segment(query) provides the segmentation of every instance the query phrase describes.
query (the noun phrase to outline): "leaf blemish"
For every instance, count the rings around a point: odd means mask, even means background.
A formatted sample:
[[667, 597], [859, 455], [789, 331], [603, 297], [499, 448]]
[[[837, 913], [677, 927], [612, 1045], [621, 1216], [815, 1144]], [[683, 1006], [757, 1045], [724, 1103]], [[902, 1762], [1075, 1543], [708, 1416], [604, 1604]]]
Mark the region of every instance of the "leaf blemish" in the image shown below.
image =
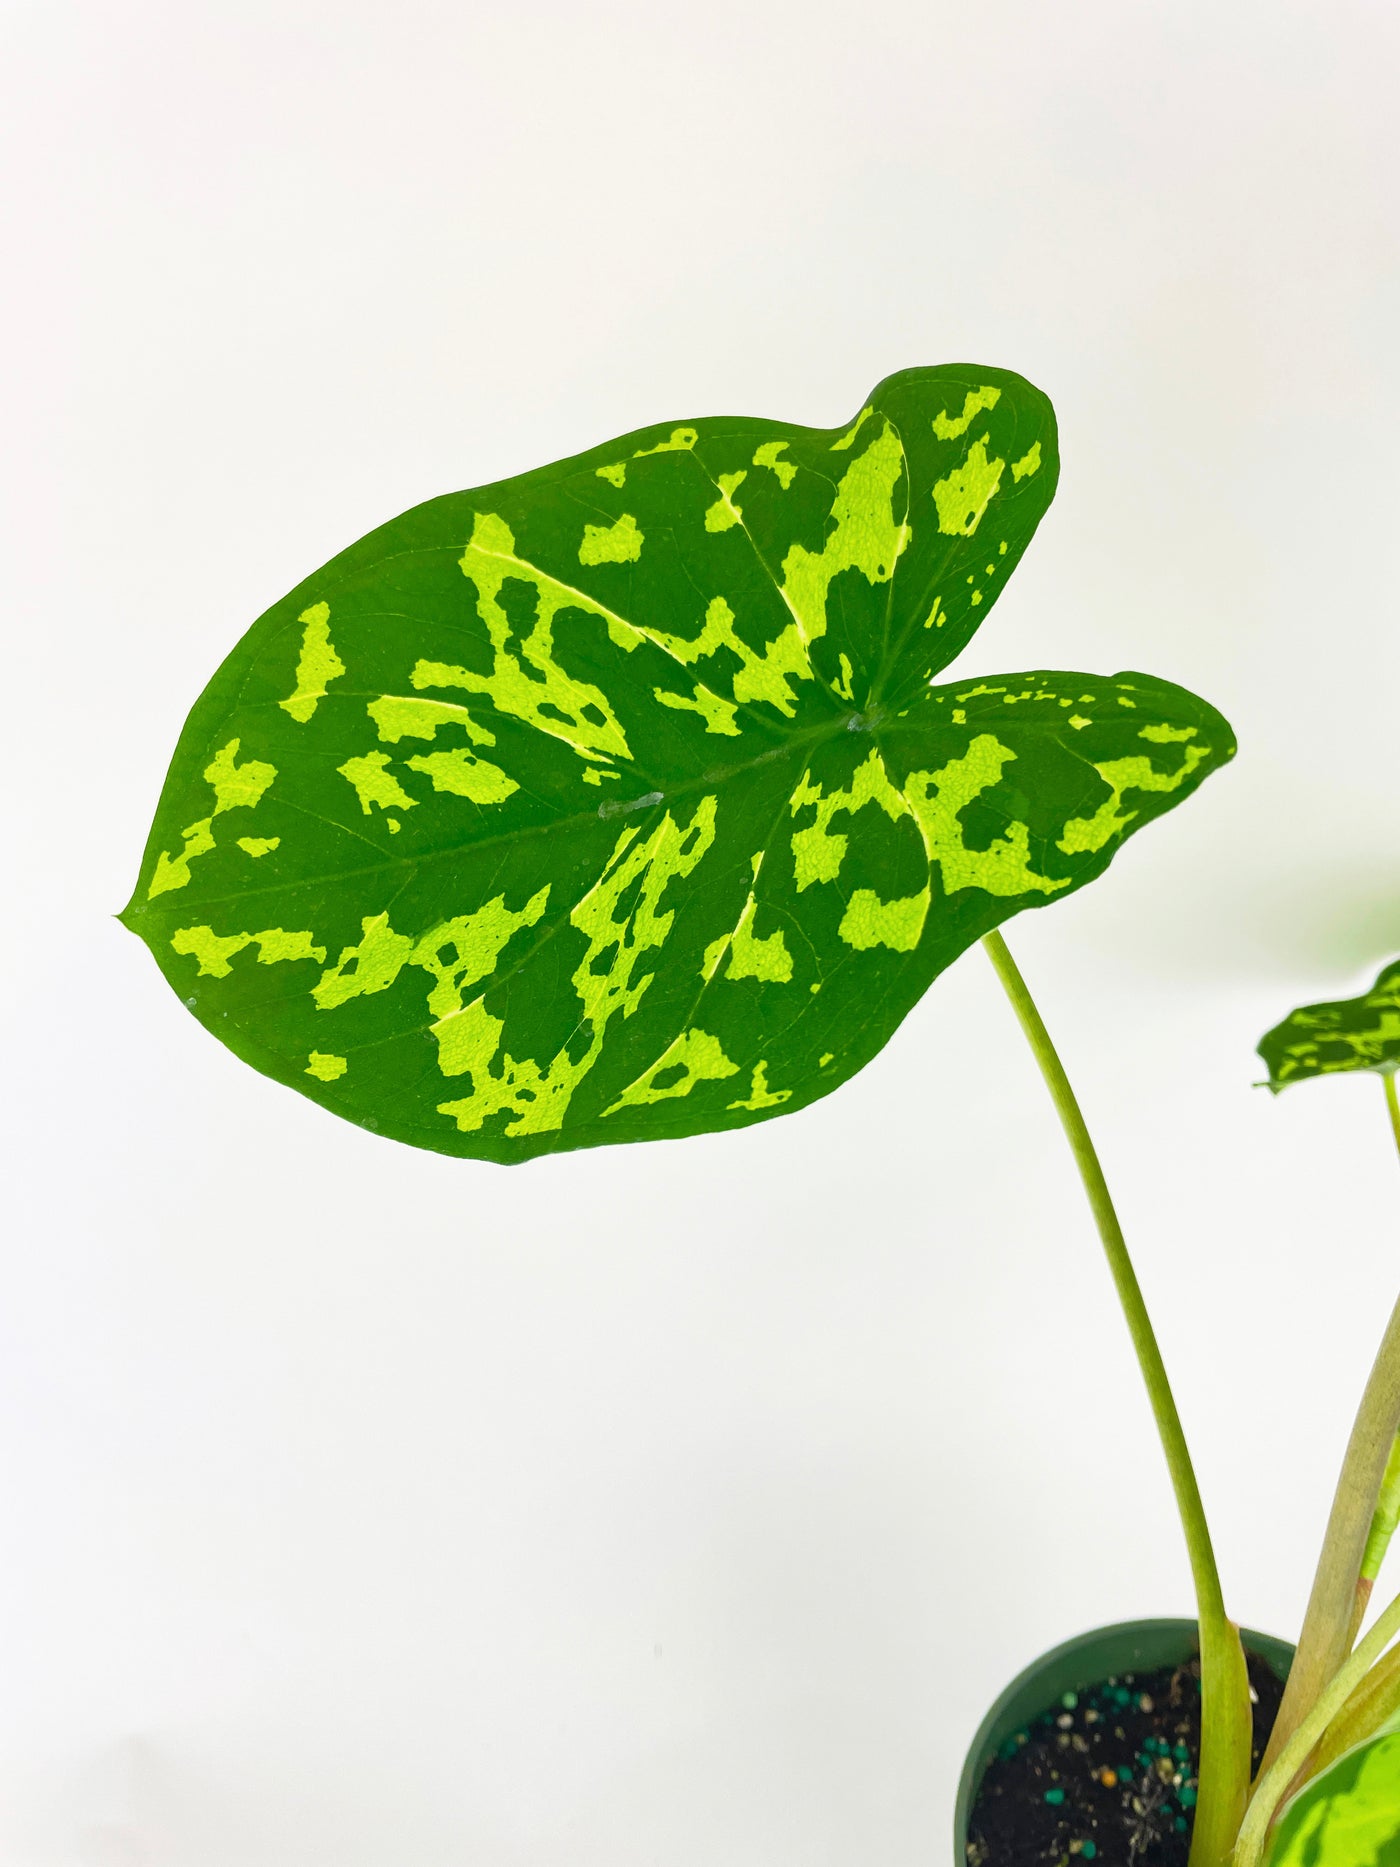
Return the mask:
[[659, 791], [653, 791], [637, 798], [628, 800], [604, 800], [597, 808], [597, 814], [602, 820], [648, 808], [664, 801], [664, 794]]

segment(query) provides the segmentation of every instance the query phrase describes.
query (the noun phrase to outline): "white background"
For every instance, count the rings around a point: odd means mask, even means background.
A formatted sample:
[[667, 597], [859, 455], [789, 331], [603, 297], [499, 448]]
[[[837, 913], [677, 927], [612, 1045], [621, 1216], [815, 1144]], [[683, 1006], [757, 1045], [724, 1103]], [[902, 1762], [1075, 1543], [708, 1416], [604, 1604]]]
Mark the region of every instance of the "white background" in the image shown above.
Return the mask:
[[1357, 990], [1400, 945], [1397, 603], [1397, 11], [1390, 2], [645, 0], [8, 2], [3, 11], [5, 491], [5, 1187], [11, 1212], [0, 1306], [0, 1861], [33, 1867], [944, 1867], [956, 1771], [985, 1703], [1034, 1653], [1089, 1624], [1191, 1608], [1168, 1486], [1107, 1278], [1045, 1096], [980, 951], [942, 978], [864, 1077], [804, 1114], [722, 1138], [578, 1155], [504, 1171], [375, 1141], [244, 1068], [188, 1017], [113, 912], [124, 903], [183, 713], [249, 622], [303, 575], [371, 527], [428, 496], [509, 475], [650, 421], [739, 412], [835, 425], [896, 367], [968, 359], [1020, 369], [1053, 395], [1063, 427], [1062, 491], [1025, 563], [960, 668], [1149, 669], [1207, 694], [1238, 728], [1239, 762], [1126, 850], [1104, 882], [1009, 929], [1094, 1123], [1193, 1437], [1232, 1611], [1268, 1631], [1295, 1633], [1347, 1425], [1400, 1273], [1400, 1182], [1373, 1078], [1264, 1094], [1252, 1045], [1295, 1002]]

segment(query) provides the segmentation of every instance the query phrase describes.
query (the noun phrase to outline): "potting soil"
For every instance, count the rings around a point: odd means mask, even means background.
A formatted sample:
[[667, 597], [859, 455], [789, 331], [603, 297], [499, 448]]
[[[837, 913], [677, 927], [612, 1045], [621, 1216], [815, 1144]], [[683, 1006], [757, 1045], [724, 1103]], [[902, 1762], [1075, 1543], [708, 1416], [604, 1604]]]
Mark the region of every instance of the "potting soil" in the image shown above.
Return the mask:
[[[1117, 1676], [1078, 1692], [1071, 1692], [1004, 1743], [978, 1786], [969, 1824], [967, 1867], [1144, 1867], [1186, 1867], [1196, 1801], [1200, 1719], [1199, 1659], [1181, 1667]], [[1282, 1686], [1267, 1663], [1249, 1654], [1248, 1667], [1254, 1710], [1254, 1767], [1258, 1765], [1282, 1697]]]

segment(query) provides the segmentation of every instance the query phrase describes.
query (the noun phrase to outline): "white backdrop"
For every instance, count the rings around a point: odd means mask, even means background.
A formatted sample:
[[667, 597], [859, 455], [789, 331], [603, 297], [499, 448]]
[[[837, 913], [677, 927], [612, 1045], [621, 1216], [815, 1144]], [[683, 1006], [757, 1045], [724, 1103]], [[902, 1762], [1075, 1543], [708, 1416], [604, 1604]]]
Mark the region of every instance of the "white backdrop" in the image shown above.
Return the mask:
[[1238, 728], [1239, 762], [1126, 850], [1102, 884], [1008, 929], [1095, 1124], [1194, 1442], [1233, 1612], [1268, 1631], [1295, 1633], [1348, 1421], [1400, 1273], [1400, 1188], [1377, 1083], [1363, 1077], [1266, 1096], [1252, 1045], [1296, 1001], [1355, 990], [1400, 946], [1400, 764], [1396, 764], [1397, 204], [1394, 103], [1400, 16], [1389, 0], [986, 0], [579, 0], [230, 0], [9, 0], [4, 9], [6, 528], [4, 1135], [11, 1154], [0, 1347], [0, 1860], [36, 1867], [943, 1867], [957, 1767], [986, 1702], [1033, 1653], [1092, 1623], [1191, 1608], [1169, 1489], [1104, 1268], [1042, 1088], [979, 951], [942, 978], [866, 1075], [811, 1111], [740, 1134], [493, 1169], [373, 1140], [243, 1067], [190, 1018], [118, 923], [183, 713], [249, 622], [302, 576], [372, 526], [430, 495], [503, 477], [649, 421], [738, 411], [831, 425], [896, 367], [968, 359], [1020, 369], [1056, 399], [1065, 461], [1058, 502], [961, 668], [1147, 668], [1211, 697]]

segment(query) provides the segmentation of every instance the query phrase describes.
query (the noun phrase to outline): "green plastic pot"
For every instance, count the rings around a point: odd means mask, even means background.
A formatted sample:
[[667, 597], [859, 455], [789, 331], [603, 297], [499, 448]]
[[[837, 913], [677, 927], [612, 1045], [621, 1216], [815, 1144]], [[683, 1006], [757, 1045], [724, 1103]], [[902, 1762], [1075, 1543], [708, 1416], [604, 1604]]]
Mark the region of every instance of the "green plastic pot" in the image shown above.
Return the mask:
[[[1052, 1708], [1066, 1691], [1081, 1691], [1111, 1676], [1183, 1664], [1198, 1650], [1197, 1623], [1188, 1619], [1163, 1619], [1118, 1624], [1085, 1633], [1049, 1651], [1018, 1675], [1001, 1693], [981, 1723], [963, 1766], [955, 1809], [955, 1867], [965, 1867], [970, 1813], [983, 1776], [1002, 1743], [1036, 1716]], [[1266, 1661], [1281, 1679], [1286, 1678], [1295, 1651], [1290, 1643], [1243, 1628], [1242, 1637], [1246, 1650]]]

